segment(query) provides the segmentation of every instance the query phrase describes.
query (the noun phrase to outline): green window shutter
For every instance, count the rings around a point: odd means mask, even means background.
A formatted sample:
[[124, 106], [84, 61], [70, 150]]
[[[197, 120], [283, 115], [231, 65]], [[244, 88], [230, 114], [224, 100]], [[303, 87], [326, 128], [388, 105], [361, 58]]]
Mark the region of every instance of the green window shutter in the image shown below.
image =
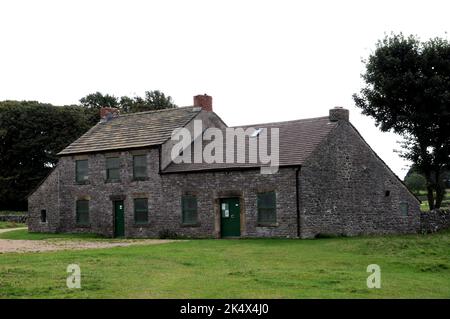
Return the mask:
[[147, 156], [145, 155], [136, 155], [134, 156], [133, 157], [133, 178], [135, 179], [139, 179], [146, 178], [147, 176]]
[[258, 222], [263, 223], [276, 223], [276, 195], [274, 191], [269, 192], [258, 193], [257, 197], [258, 215]]
[[134, 209], [135, 223], [139, 224], [143, 224], [148, 222], [148, 200], [145, 198], [141, 198], [139, 199], [134, 199]]
[[87, 200], [78, 200], [76, 203], [76, 223], [80, 225], [85, 225], [89, 224], [89, 201]]
[[120, 180], [120, 159], [117, 157], [108, 157], [110, 158], [106, 158], [106, 162], [107, 180], [110, 181], [115, 181]]
[[88, 179], [88, 160], [77, 160], [76, 163], [76, 182], [83, 183], [81, 182], [86, 182]]
[[186, 195], [182, 196], [182, 220], [183, 224], [194, 224], [198, 222], [197, 205], [197, 200], [196, 196], [192, 195]]

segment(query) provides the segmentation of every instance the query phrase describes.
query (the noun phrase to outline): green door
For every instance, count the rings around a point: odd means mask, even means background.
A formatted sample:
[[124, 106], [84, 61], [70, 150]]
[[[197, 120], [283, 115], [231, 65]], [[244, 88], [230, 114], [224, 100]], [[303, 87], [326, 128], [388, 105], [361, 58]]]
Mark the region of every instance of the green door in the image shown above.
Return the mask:
[[125, 235], [124, 226], [124, 205], [123, 201], [115, 201], [114, 204], [114, 237], [122, 237]]
[[221, 219], [221, 237], [240, 237], [240, 207], [239, 198], [224, 198], [226, 199], [221, 199], [220, 203]]

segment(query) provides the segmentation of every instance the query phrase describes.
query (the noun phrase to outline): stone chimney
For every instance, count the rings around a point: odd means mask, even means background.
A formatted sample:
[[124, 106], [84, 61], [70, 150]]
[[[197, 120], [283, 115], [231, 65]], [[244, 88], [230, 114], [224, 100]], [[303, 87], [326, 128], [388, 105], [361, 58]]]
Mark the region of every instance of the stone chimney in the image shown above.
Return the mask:
[[342, 107], [334, 107], [334, 108], [329, 110], [329, 119], [331, 122], [340, 121], [349, 121], [349, 110]]
[[201, 107], [204, 111], [211, 112], [213, 111], [212, 106], [212, 97], [206, 94], [202, 94], [204, 95], [197, 95], [193, 97], [194, 107]]
[[118, 117], [120, 114], [120, 113], [119, 109], [115, 108], [107, 107], [103, 107], [101, 108], [100, 109], [100, 122], [107, 122], [114, 118]]

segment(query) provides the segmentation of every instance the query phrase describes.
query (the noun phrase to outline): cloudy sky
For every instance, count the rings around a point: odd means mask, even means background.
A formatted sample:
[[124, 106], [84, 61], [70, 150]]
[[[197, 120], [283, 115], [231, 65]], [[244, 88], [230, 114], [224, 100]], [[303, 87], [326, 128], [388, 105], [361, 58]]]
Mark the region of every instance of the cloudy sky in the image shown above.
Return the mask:
[[230, 125], [235, 125], [287, 120], [327, 115], [330, 107], [343, 106], [349, 109], [351, 121], [377, 153], [401, 177], [405, 176], [407, 164], [392, 151], [398, 147], [399, 136], [380, 132], [371, 119], [363, 116], [354, 106], [351, 95], [359, 90], [362, 84], [360, 77], [363, 67], [361, 60], [372, 52], [377, 39], [392, 31], [418, 35], [424, 40], [434, 36], [448, 37], [450, 1], [345, 1], [267, 1], [233, 0], [221, 1], [206, 0], [116, 1], [44, 1], [0, 0], [0, 99], [35, 100], [61, 105], [77, 103], [82, 96], [97, 91], [117, 95], [142, 95], [144, 91], [158, 89], [172, 96], [178, 106], [191, 105], [193, 95], [206, 93], [214, 97], [214, 110]]

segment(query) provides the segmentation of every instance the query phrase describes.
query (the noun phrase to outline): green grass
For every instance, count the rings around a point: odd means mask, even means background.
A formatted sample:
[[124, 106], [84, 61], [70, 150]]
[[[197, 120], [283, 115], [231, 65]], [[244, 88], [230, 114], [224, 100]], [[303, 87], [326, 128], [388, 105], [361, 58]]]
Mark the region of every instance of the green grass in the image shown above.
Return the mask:
[[98, 235], [86, 233], [79, 234], [61, 233], [56, 234], [52, 233], [32, 233], [25, 229], [10, 231], [4, 233], [0, 233], [0, 239], [26, 240], [36, 240], [59, 239], [84, 239], [88, 240], [97, 239], [101, 239], [105, 238]]
[[13, 228], [26, 227], [26, 224], [22, 223], [8, 222], [0, 221], [0, 229]]
[[[0, 298], [389, 298], [450, 298], [450, 231], [427, 235], [348, 238], [336, 238], [312, 240], [255, 239], [239, 240], [198, 240], [182, 241], [159, 245], [137, 246], [93, 250], [16, 254], [3, 254], [0, 258]], [[67, 289], [66, 284], [66, 266], [73, 263], [81, 267], [82, 289]], [[368, 264], [378, 264], [381, 268], [381, 289], [368, 289], [366, 283]]]

